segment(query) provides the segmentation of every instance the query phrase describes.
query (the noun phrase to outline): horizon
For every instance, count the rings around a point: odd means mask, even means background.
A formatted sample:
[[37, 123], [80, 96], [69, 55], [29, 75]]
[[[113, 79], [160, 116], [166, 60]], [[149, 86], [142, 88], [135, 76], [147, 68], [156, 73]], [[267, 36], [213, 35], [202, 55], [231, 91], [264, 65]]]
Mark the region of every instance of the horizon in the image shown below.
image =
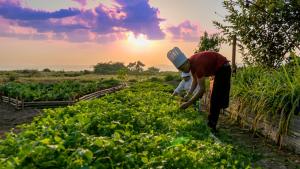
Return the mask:
[[[42, 71], [42, 70], [47, 68], [53, 71], [79, 71], [88, 70], [92, 71], [94, 66], [97, 64], [93, 64], [95, 65], [30, 65], [22, 67], [14, 65], [9, 65], [5, 67], [0, 67], [0, 71], [9, 71], [28, 70], [35, 70]], [[158, 68], [161, 70], [159, 71], [179, 71], [172, 65], [155, 65], [152, 67]], [[145, 65], [144, 70], [152, 66]], [[125, 67], [127, 65], [129, 65], [124, 63]]]

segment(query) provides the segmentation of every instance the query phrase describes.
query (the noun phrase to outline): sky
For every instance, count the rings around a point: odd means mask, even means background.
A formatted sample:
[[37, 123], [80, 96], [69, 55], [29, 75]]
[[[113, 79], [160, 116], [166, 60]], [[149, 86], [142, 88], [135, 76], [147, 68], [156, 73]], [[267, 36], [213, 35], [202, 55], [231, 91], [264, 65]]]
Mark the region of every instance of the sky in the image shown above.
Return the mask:
[[[167, 52], [175, 46], [177, 46], [188, 56], [192, 55], [199, 41], [200, 36], [206, 31], [211, 34], [218, 32], [211, 21], [221, 21], [226, 12], [222, 6], [222, 0], [50, 0], [0, 0], [0, 70], [15, 69], [40, 69], [47, 68], [59, 70], [70, 70], [87, 69], [100, 62], [108, 62], [108, 61], [129, 63], [139, 60], [146, 64], [148, 67], [153, 66], [161, 68], [163, 70], [176, 70], [166, 56]], [[231, 60], [231, 47], [223, 44], [220, 53]]]

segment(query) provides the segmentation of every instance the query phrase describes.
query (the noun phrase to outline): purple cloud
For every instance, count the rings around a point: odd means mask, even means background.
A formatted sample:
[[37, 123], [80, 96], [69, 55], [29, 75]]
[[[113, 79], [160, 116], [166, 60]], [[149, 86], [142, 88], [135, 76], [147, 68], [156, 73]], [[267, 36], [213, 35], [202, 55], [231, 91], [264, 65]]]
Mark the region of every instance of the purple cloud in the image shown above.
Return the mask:
[[0, 2], [0, 15], [5, 18], [7, 19], [18, 20], [43, 20], [53, 18], [61, 18], [73, 16], [77, 15], [81, 12], [79, 10], [70, 8], [68, 9], [62, 9], [54, 12], [50, 12], [38, 10], [34, 10], [29, 8], [24, 8], [20, 6], [20, 3], [17, 3], [13, 1], [11, 2], [2, 1], [4, 2]]
[[64, 24], [60, 22], [55, 22], [48, 20], [37, 20], [35, 21], [18, 21], [18, 25], [20, 26], [27, 27], [35, 28], [38, 32], [42, 33], [53, 32], [58, 33], [65, 32], [69, 32], [78, 30], [83, 29], [88, 29], [85, 25], [79, 24], [78, 23], [72, 24], [73, 23], [68, 24]]
[[[15, 26], [34, 29], [38, 33], [53, 33], [52, 39], [59, 39], [68, 40], [74, 42], [93, 41], [98, 42], [102, 40], [107, 41], [117, 39], [123, 36], [127, 32], [132, 32], [136, 35], [142, 34], [146, 35], [149, 39], [162, 39], [166, 36], [159, 25], [163, 20], [158, 17], [159, 12], [158, 8], [154, 8], [149, 5], [149, 0], [115, 0], [116, 5], [110, 8], [100, 3], [98, 6], [93, 9], [75, 9], [77, 8], [61, 9], [53, 12], [22, 7], [20, 0], [0, 0], [0, 16], [9, 23]], [[85, 0], [72, 0], [86, 6], [87, 1]], [[79, 32], [85, 32], [80, 36], [74, 36]], [[109, 37], [104, 35], [109, 34]]]
[[117, 3], [121, 5], [121, 9], [126, 15], [122, 23], [123, 27], [128, 29], [136, 34], [145, 34], [150, 39], [163, 39], [165, 35], [161, 30], [159, 24], [159, 23], [164, 20], [159, 18], [158, 17], [159, 10], [156, 8], [150, 7], [149, 2], [149, 0], [116, 0]]
[[167, 28], [167, 30], [171, 35], [173, 40], [178, 40], [189, 41], [194, 42], [199, 40], [200, 36], [200, 30], [198, 25], [196, 24], [191, 23], [191, 22], [187, 20], [183, 22], [176, 26], [172, 26]]

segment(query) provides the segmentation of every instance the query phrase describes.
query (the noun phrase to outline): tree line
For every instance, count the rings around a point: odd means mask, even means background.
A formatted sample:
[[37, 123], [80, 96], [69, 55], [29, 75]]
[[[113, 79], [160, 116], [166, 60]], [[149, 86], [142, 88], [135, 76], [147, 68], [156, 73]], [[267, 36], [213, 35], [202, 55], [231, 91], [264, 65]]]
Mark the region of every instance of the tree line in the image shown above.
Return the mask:
[[108, 62], [103, 62], [99, 63], [94, 66], [94, 72], [98, 74], [116, 74], [122, 72], [124, 72], [134, 74], [142, 73], [149, 74], [155, 74], [160, 72], [160, 69], [155, 67], [148, 67], [150, 68], [146, 69], [145, 68], [146, 65], [140, 61], [133, 62], [126, 65], [124, 63], [120, 62], [114, 62], [110, 61]]

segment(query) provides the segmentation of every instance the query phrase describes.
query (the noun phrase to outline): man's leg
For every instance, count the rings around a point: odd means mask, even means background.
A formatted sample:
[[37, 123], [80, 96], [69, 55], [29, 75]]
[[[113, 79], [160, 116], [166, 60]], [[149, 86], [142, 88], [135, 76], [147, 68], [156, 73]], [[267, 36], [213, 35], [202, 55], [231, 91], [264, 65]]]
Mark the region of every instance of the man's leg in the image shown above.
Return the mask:
[[210, 111], [208, 117], [208, 127], [210, 127], [214, 133], [215, 132], [217, 131], [216, 128], [220, 112], [221, 109], [216, 106], [215, 106], [211, 104], [210, 109]]
[[225, 66], [227, 67], [222, 67], [216, 74], [214, 79], [210, 102], [210, 112], [208, 118], [208, 126], [214, 131], [216, 131], [216, 128], [220, 112], [221, 109], [224, 108], [228, 107], [229, 100], [230, 82], [231, 70], [230, 66]]
[[221, 107], [220, 109], [219, 97], [220, 93], [218, 85], [218, 77], [216, 76], [213, 83], [213, 86], [211, 94], [210, 102], [210, 106], [208, 118], [208, 126], [213, 130], [211, 131], [216, 132], [216, 128], [218, 119], [220, 112]]

